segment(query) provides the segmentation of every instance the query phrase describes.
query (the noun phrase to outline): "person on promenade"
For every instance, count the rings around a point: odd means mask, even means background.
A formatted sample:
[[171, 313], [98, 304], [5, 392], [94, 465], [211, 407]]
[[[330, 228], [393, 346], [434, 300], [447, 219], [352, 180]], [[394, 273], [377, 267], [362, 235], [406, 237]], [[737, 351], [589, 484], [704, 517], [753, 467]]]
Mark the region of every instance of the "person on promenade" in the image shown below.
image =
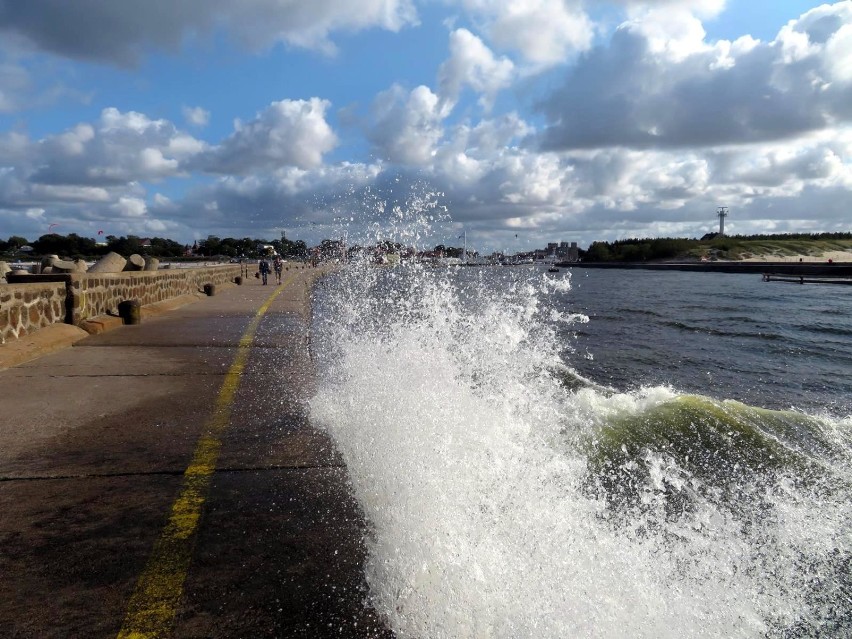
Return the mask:
[[275, 273], [278, 285], [282, 284], [282, 279], [283, 261], [280, 255], [276, 254], [273, 262], [273, 266]]
[[258, 265], [258, 269], [262, 280], [262, 285], [267, 285], [268, 276], [270, 271], [270, 267], [268, 262], [265, 257], [261, 257]]

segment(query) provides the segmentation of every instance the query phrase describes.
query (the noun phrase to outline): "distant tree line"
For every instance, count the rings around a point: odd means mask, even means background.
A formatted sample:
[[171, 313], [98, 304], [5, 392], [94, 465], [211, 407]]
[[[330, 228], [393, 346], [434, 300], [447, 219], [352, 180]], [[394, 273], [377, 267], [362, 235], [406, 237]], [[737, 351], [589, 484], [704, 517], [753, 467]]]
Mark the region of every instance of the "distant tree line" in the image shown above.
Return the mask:
[[[73, 259], [87, 259], [99, 257], [111, 251], [127, 256], [136, 253], [162, 258], [179, 258], [189, 254], [199, 256], [255, 259], [260, 256], [266, 246], [272, 246], [275, 252], [285, 257], [301, 259], [308, 255], [308, 248], [303, 240], [293, 241], [285, 238], [272, 240], [245, 238], [221, 238], [212, 235], [192, 245], [185, 245], [169, 239], [156, 237], [144, 239], [134, 235], [122, 236], [107, 235], [100, 244], [91, 238], [72, 233], [64, 236], [52, 233], [41, 236], [32, 243], [22, 236], [10, 236], [7, 241], [0, 239], [0, 255], [11, 256], [18, 255], [22, 247], [31, 246], [33, 257], [54, 254]], [[678, 258], [698, 248], [716, 249], [720, 251], [727, 251], [744, 242], [768, 240], [793, 241], [811, 241], [852, 240], [852, 232], [833, 232], [829, 233], [793, 233], [720, 236], [711, 232], [700, 239], [676, 238], [631, 238], [611, 242], [596, 241], [579, 254], [582, 259], [591, 262], [623, 261], [627, 262], [664, 260]], [[434, 250], [450, 257], [461, 257], [462, 248], [437, 245]], [[387, 252], [399, 249], [388, 245]]]
[[254, 258], [259, 256], [265, 246], [273, 246], [275, 251], [286, 257], [303, 257], [308, 253], [304, 241], [250, 239], [220, 238], [211, 235], [206, 239], [191, 245], [185, 245], [167, 238], [152, 237], [144, 239], [134, 235], [122, 236], [107, 235], [101, 243], [93, 239], [75, 234], [61, 235], [53, 233], [42, 235], [32, 243], [22, 236], [10, 236], [7, 241], [0, 239], [0, 255], [13, 256], [20, 254], [22, 247], [32, 247], [31, 256], [57, 255], [73, 259], [87, 259], [100, 257], [112, 251], [121, 255], [142, 254], [160, 258], [178, 258], [190, 254], [207, 257], [225, 256], [231, 258]]
[[682, 239], [664, 238], [662, 239], [628, 239], [611, 242], [593, 242], [581, 256], [584, 261], [595, 262], [621, 261], [634, 262], [671, 259], [679, 256], [700, 245], [700, 241], [696, 239]]
[[220, 238], [211, 235], [198, 243], [195, 252], [199, 255], [212, 257], [221, 255], [233, 258], [243, 257], [250, 258], [259, 257], [263, 246], [272, 246], [275, 252], [285, 257], [302, 258], [306, 256], [308, 251], [306, 243], [302, 240], [292, 241], [285, 238], [268, 241], [249, 238], [236, 239], [232, 238]]
[[7, 253], [16, 253], [20, 248], [29, 244], [28, 240], [20, 236], [11, 236], [5, 241], [0, 238], [0, 254]]
[[74, 259], [82, 259], [99, 257], [111, 251], [124, 255], [137, 253], [160, 257], [177, 257], [184, 254], [185, 246], [172, 240], [163, 238], [150, 238], [149, 244], [138, 237], [131, 235], [126, 237], [106, 236], [104, 242], [98, 243], [92, 238], [80, 236], [75, 233], [64, 235], [52, 233], [40, 236], [37, 240], [31, 242], [21, 236], [12, 236], [6, 241], [0, 240], [0, 253], [13, 255], [19, 253], [24, 246], [32, 247], [30, 254], [34, 256], [57, 255]]
[[710, 233], [700, 239], [676, 238], [653, 238], [616, 240], [612, 242], [600, 241], [593, 242], [586, 251], [579, 252], [582, 260], [592, 262], [636, 262], [674, 259], [683, 256], [696, 249], [714, 249], [720, 251], [727, 251], [751, 241], [777, 240], [782, 241], [813, 241], [846, 240], [852, 239], [852, 232], [832, 232], [830, 233], [797, 233], [742, 235], [721, 236], [717, 233]]

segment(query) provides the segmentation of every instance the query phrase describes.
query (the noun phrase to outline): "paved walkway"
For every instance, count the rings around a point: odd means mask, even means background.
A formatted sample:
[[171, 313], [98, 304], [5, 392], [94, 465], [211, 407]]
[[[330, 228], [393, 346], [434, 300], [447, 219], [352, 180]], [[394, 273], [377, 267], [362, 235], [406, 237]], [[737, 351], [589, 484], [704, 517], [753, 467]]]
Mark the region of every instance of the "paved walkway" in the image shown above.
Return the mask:
[[62, 638], [83, 637], [392, 637], [366, 605], [362, 571], [364, 522], [348, 491], [345, 472], [330, 440], [308, 424], [303, 403], [314, 385], [312, 364], [306, 348], [308, 293], [314, 270], [287, 271], [284, 286], [261, 286], [256, 279], [134, 325], [120, 327], [0, 372], [0, 634], [4, 637]]

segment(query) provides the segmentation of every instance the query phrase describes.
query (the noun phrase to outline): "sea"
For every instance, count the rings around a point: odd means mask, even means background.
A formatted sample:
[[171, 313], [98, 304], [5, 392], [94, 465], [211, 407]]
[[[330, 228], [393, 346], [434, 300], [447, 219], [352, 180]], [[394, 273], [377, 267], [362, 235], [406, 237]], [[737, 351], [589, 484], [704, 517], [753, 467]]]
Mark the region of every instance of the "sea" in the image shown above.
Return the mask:
[[352, 490], [368, 521], [366, 575], [370, 602], [400, 638], [735, 637], [751, 638], [852, 637], [852, 287], [764, 282], [760, 275], [568, 268], [552, 274], [540, 266], [436, 268], [422, 263], [378, 268], [366, 262], [347, 266], [315, 289], [313, 350], [318, 369], [318, 388], [309, 405], [312, 421], [332, 435], [348, 468]]

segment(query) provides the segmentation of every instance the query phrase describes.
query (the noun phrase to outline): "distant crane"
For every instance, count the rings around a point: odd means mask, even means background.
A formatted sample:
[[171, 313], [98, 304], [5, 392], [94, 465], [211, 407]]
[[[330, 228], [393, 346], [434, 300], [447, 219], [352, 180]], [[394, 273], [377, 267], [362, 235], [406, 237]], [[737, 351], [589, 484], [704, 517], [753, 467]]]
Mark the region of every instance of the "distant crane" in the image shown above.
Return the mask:
[[728, 207], [722, 206], [717, 207], [717, 215], [719, 218], [719, 235], [724, 237], [724, 220], [728, 215]]

